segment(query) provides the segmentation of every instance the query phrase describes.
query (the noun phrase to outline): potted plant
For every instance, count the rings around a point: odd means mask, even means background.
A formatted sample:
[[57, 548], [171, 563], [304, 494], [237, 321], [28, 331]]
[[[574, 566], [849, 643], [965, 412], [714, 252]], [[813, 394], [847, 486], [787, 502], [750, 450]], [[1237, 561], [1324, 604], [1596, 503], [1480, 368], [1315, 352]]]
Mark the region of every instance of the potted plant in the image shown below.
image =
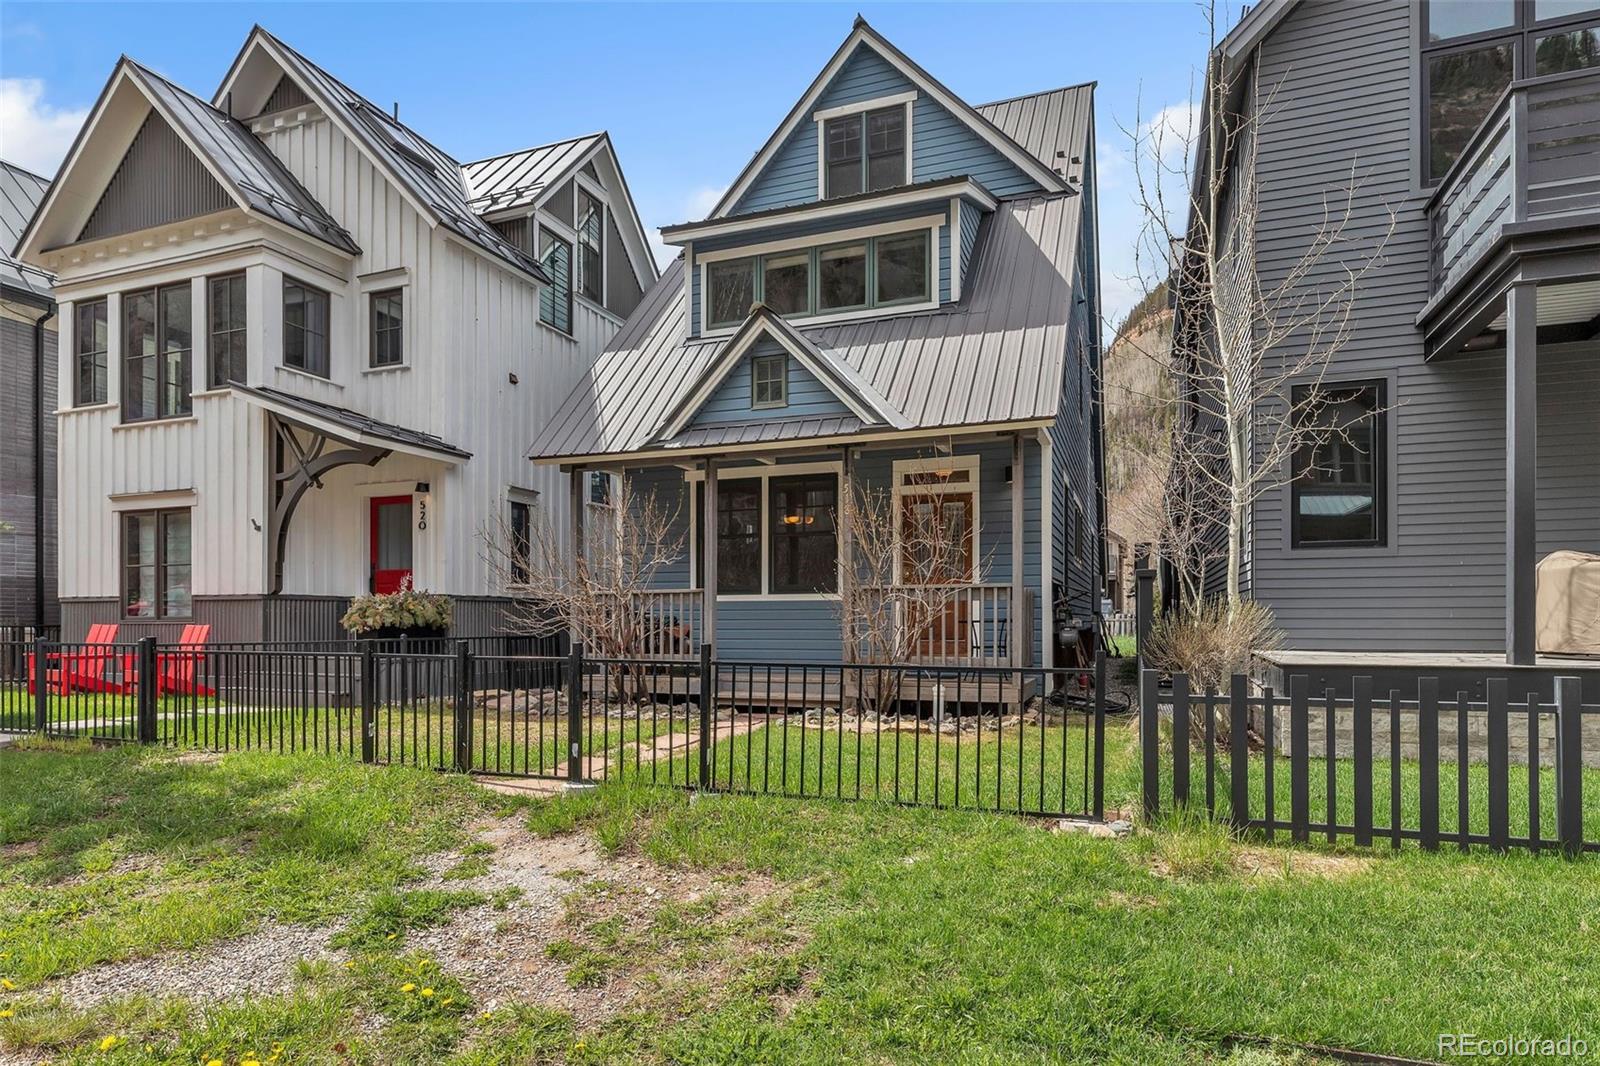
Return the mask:
[[353, 598], [341, 621], [344, 628], [358, 639], [409, 639], [442, 640], [448, 632], [452, 623], [452, 603], [446, 595], [416, 590], [408, 577], [396, 591], [389, 593], [374, 593]]

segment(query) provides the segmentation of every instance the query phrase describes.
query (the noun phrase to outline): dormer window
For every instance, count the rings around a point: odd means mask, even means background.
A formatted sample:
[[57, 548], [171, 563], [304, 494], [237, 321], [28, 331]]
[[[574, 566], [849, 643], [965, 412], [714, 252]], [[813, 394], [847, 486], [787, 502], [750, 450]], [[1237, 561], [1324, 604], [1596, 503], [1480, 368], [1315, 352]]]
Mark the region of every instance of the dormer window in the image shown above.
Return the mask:
[[909, 183], [908, 136], [911, 101], [909, 96], [881, 106], [885, 101], [872, 101], [862, 105], [818, 112], [816, 117], [821, 125], [823, 198], [830, 199], [886, 189]]

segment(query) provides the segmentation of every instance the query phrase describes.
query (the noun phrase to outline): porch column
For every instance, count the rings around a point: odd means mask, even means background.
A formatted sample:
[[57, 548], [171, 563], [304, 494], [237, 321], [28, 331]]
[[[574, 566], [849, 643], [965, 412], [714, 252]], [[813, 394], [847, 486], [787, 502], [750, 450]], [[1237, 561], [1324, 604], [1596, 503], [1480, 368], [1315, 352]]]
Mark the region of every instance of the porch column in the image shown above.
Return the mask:
[[1010, 631], [1009, 665], [1023, 665], [1024, 626], [1032, 621], [1022, 617], [1025, 598], [1025, 567], [1024, 526], [1025, 519], [1023, 501], [1025, 470], [1024, 462], [1025, 448], [1023, 433], [1013, 433], [1011, 492], [1011, 582], [1009, 618]]
[[574, 466], [570, 473], [571, 536], [574, 566], [584, 558], [584, 540], [585, 498], [584, 489], [586, 470], [580, 466]]
[[717, 534], [718, 496], [717, 467], [716, 459], [707, 457], [705, 465], [702, 514], [700, 518], [703, 595], [701, 643], [716, 646], [716, 592], [718, 585], [718, 538]]
[[1537, 284], [1525, 283], [1512, 286], [1507, 295], [1506, 406], [1506, 655], [1508, 664], [1533, 664], [1536, 655], [1535, 626], [1536, 453], [1537, 406]]
[[836, 526], [836, 534], [839, 543], [841, 612], [842, 618], [843, 661], [854, 662], [857, 642], [852, 639], [853, 620], [852, 599], [855, 574], [854, 566], [852, 517], [856, 503], [853, 473], [853, 449], [847, 446], [842, 451]]

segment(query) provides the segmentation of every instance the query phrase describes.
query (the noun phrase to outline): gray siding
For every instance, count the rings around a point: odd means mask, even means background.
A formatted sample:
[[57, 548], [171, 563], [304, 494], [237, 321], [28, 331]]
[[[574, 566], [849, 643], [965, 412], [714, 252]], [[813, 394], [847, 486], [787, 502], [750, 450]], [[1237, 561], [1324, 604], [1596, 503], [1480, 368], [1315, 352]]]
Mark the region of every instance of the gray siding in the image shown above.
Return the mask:
[[607, 280], [607, 309], [624, 319], [631, 315], [642, 299], [643, 291], [635, 274], [612, 213], [608, 211], [606, 215], [605, 244], [605, 261]]
[[152, 112], [141, 126], [79, 236], [81, 241], [135, 231], [222, 210], [232, 205], [231, 197], [165, 121]]
[[[7, 315], [0, 319], [0, 378], [6, 385], [0, 392], [0, 427], [4, 427], [4, 446], [0, 448], [0, 540], [0, 624], [35, 622], [36, 616], [36, 516], [41, 505], [45, 513], [45, 580], [44, 623], [53, 625], [59, 618], [59, 609], [56, 599], [57, 535], [56, 506], [56, 406], [57, 386], [55, 369], [56, 334], [53, 329], [45, 331], [44, 419], [44, 499], [37, 499], [35, 479], [36, 425], [36, 387], [33, 325]], [[16, 305], [17, 312], [31, 317], [38, 312], [28, 305]]]
[[[1287, 491], [1272, 493], [1253, 510], [1250, 554], [1254, 594], [1272, 606], [1292, 646], [1336, 650], [1496, 651], [1504, 646], [1504, 352], [1491, 352], [1426, 364], [1414, 317], [1428, 297], [1428, 233], [1421, 193], [1413, 188], [1412, 11], [1396, 0], [1336, 3], [1306, 0], [1262, 44], [1258, 65], [1263, 93], [1274, 94], [1274, 110], [1262, 127], [1258, 169], [1261, 184], [1260, 263], [1268, 285], [1300, 255], [1317, 222], [1323, 196], [1356, 164], [1363, 176], [1353, 233], [1373, 242], [1387, 224], [1386, 203], [1398, 210], [1398, 229], [1387, 246], [1385, 265], [1364, 283], [1349, 342], [1338, 354], [1326, 380], [1382, 379], [1390, 383], [1390, 540], [1383, 548], [1289, 550], [1286, 537]], [[1560, 547], [1600, 549], [1600, 342], [1541, 349], [1539, 373], [1539, 554]], [[1326, 282], [1333, 265], [1307, 283]]]

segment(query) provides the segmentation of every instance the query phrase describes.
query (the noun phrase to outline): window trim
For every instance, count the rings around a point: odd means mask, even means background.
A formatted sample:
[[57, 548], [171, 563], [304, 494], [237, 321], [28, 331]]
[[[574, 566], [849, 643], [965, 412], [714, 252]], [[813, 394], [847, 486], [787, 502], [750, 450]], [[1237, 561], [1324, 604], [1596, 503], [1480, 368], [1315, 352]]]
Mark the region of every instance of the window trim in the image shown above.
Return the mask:
[[[750, 406], [752, 410], [763, 410], [781, 409], [789, 407], [788, 394], [788, 352], [774, 353], [753, 354], [750, 359]], [[764, 401], [758, 401], [759, 389], [761, 382], [761, 375], [758, 368], [777, 364], [777, 375], [770, 381], [777, 386], [777, 397]]]
[[[580, 172], [574, 175], [573, 199], [572, 240], [574, 262], [572, 268], [572, 285], [573, 295], [601, 308], [607, 308], [609, 295], [605, 244], [607, 220], [611, 213], [609, 202], [603, 191]], [[584, 236], [580, 225], [579, 202], [580, 194], [588, 196], [599, 208], [600, 228], [597, 251], [599, 256], [600, 294], [598, 301], [582, 292], [584, 272], [580, 250], [584, 243]]]
[[[506, 550], [509, 566], [509, 577], [511, 586], [526, 586], [532, 578], [532, 551], [534, 519], [534, 510], [537, 505], [537, 492], [512, 488], [507, 495], [506, 530], [509, 541]], [[526, 514], [527, 526], [519, 540], [517, 528], [517, 515], [520, 508]]]
[[[376, 371], [398, 369], [409, 365], [405, 326], [406, 314], [406, 288], [403, 284], [371, 290], [365, 293], [367, 305], [367, 352], [366, 369]], [[400, 300], [399, 325], [388, 331], [398, 334], [399, 348], [398, 358], [391, 362], [378, 362], [378, 300], [393, 297]]]
[[[105, 296], [78, 301], [73, 306], [73, 387], [72, 408], [85, 408], [110, 404], [112, 323], [110, 316], [110, 300]], [[83, 348], [83, 313], [92, 309], [96, 305], [100, 306], [105, 324], [105, 348], [87, 352]], [[104, 394], [96, 398], [86, 398], [82, 395], [83, 371], [83, 358], [97, 354], [100, 356], [105, 385]]]
[[576, 252], [576, 234], [569, 238], [549, 224], [550, 219], [540, 216], [535, 231], [535, 245], [534, 258], [543, 268], [545, 255], [539, 249], [543, 244], [546, 235], [567, 248], [567, 278], [565, 287], [567, 323], [565, 328], [547, 319], [544, 313], [544, 292], [556, 293], [562, 291], [556, 286], [553, 274], [551, 283], [540, 287], [539, 305], [537, 321], [564, 336], [575, 337], [574, 315], [576, 294], [574, 257]]
[[[118, 618], [125, 621], [146, 622], [189, 620], [194, 617], [193, 609], [195, 598], [193, 586], [194, 570], [194, 509], [190, 507], [148, 508], [115, 511], [118, 524]], [[126, 537], [129, 519], [142, 517], [153, 517], [156, 523], [155, 590], [153, 601], [156, 609], [153, 615], [134, 615], [128, 613], [128, 572], [129, 568]], [[165, 603], [167, 561], [164, 532], [167, 518], [176, 514], [182, 514], [188, 518], [190, 529], [190, 576], [189, 599], [190, 609], [187, 614], [166, 614]]]
[[1294, 475], [1295, 454], [1289, 455], [1286, 460], [1289, 465], [1285, 496], [1288, 520], [1284, 523], [1286, 547], [1294, 551], [1321, 551], [1351, 549], [1363, 551], [1388, 549], [1393, 545], [1392, 506], [1390, 495], [1393, 432], [1389, 425], [1389, 397], [1392, 385], [1389, 379], [1380, 377], [1333, 381], [1306, 381], [1289, 383], [1291, 410], [1296, 390], [1315, 388], [1328, 391], [1371, 389], [1374, 393], [1373, 423], [1374, 427], [1373, 462], [1374, 537], [1354, 540], [1304, 542], [1301, 537], [1299, 505], [1301, 497], [1300, 479]]
[[[840, 551], [842, 538], [839, 526], [839, 496], [842, 489], [842, 475], [823, 472], [797, 474], [775, 472], [762, 481], [763, 556], [763, 588], [773, 595], [785, 596], [798, 595], [838, 595], [841, 566]], [[807, 590], [793, 588], [777, 589], [775, 578], [776, 555], [773, 549], [782, 533], [778, 528], [778, 515], [774, 500], [780, 482], [831, 483], [833, 492], [833, 528], [832, 533], [835, 555], [835, 571], [833, 588]], [[787, 535], [821, 537], [820, 533], [797, 533]]]
[[868, 164], [866, 113], [883, 110], [899, 105], [904, 108], [905, 167], [903, 185], [911, 185], [913, 181], [913, 126], [914, 104], [920, 94], [916, 89], [900, 93], [814, 111], [812, 116], [815, 124], [817, 145], [816, 199], [820, 202], [827, 202], [826, 125], [828, 121], [858, 114], [862, 116], [862, 164], [863, 172], [862, 191], [866, 192], [866, 168]]
[[[806, 475], [833, 474], [837, 486], [836, 499], [842, 491], [843, 467], [841, 462], [833, 461], [717, 468], [719, 486], [726, 481], [757, 480], [761, 482], [761, 511], [759, 525], [761, 541], [761, 591], [750, 593], [717, 593], [717, 602], [832, 601], [839, 599], [839, 592], [780, 593], [770, 592], [770, 541], [767, 514], [771, 479]], [[689, 561], [688, 578], [691, 590], [702, 592], [700, 556], [702, 552], [700, 519], [703, 500], [700, 494], [705, 478], [704, 469], [684, 472], [689, 507]], [[843, 576], [843, 553], [839, 551], [839, 581]]]
[[[189, 278], [164, 284], [157, 284], [126, 290], [119, 294], [119, 314], [121, 318], [119, 334], [119, 405], [122, 424], [142, 424], [192, 417], [194, 326], [193, 284]], [[127, 327], [130, 296], [139, 296], [147, 293], [152, 296], [155, 311], [156, 413], [149, 416], [131, 417], [127, 390], [133, 377], [128, 372], [128, 350], [131, 334]], [[190, 344], [188, 348], [188, 371], [184, 385], [183, 399], [178, 410], [168, 413], [162, 412], [162, 399], [170, 383], [167, 377], [163, 346], [166, 322], [161, 296], [170, 289], [189, 292], [190, 308]]]
[[[279, 364], [286, 369], [298, 372], [325, 381], [333, 381], [332, 337], [334, 332], [332, 297], [331, 293], [286, 273], [282, 277], [280, 293], [280, 309], [282, 320], [282, 334], [280, 340]], [[292, 285], [309, 293], [320, 295], [326, 308], [325, 331], [323, 336], [327, 362], [326, 372], [321, 372], [309, 366], [299, 366], [289, 363], [287, 339], [291, 327], [287, 320], [287, 288]], [[308, 326], [296, 327], [306, 334], [311, 333]]]
[[[226, 389], [232, 383], [243, 384], [247, 382], [249, 362], [248, 352], [249, 336], [249, 299], [247, 273], [244, 269], [205, 276], [206, 316], [206, 385], [208, 390]], [[242, 335], [246, 348], [243, 372], [236, 381], [230, 376], [219, 381], [214, 375], [217, 355], [216, 338], [219, 332], [215, 327], [216, 302], [213, 288], [216, 283], [236, 279], [244, 284], [243, 325], [222, 332], [230, 334], [237, 333]]]

